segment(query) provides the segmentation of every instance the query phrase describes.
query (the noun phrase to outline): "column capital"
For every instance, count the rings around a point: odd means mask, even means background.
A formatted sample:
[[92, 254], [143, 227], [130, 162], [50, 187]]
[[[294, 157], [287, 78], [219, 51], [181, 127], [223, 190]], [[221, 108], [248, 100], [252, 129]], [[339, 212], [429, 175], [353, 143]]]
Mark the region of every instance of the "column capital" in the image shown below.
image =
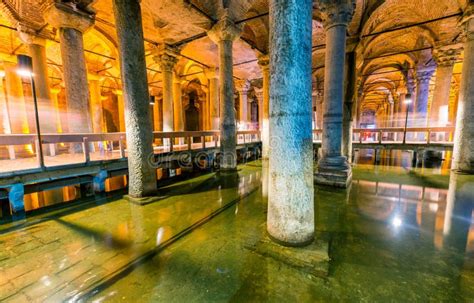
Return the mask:
[[154, 52], [153, 58], [156, 62], [160, 64], [161, 71], [164, 72], [164, 71], [171, 72], [178, 61], [177, 57], [179, 54], [179, 49], [175, 48], [172, 47], [166, 44], [160, 44], [160, 45], [155, 48], [154, 47], [153, 54]]
[[429, 83], [430, 80], [435, 71], [433, 68], [418, 68], [416, 71], [416, 77], [417, 83]]
[[242, 80], [236, 80], [235, 82], [235, 86], [239, 94], [245, 94], [249, 91], [250, 87], [251, 86], [249, 81], [245, 79], [240, 79]]
[[263, 70], [268, 70], [269, 68], [270, 62], [270, 58], [268, 54], [264, 54], [266, 55], [262, 55], [258, 56], [258, 64], [262, 69]]
[[242, 28], [234, 23], [234, 22], [230, 17], [227, 9], [225, 9], [220, 19], [207, 33], [209, 37], [213, 42], [217, 43], [221, 41], [233, 41], [237, 39], [241, 34]]
[[50, 92], [52, 95], [56, 95], [60, 93], [61, 92], [61, 88], [59, 87], [52, 87], [51, 89], [50, 87]]
[[218, 68], [215, 67], [211, 67], [204, 70], [204, 72], [205, 76], [209, 79], [218, 79], [219, 77], [219, 72]]
[[95, 14], [80, 9], [72, 4], [66, 3], [56, 2], [48, 8], [45, 12], [45, 18], [49, 24], [56, 28], [71, 28], [79, 31], [83, 33], [93, 25], [95, 20]]
[[352, 19], [354, 13], [356, 1], [354, 0], [318, 0], [318, 2], [322, 17], [325, 30], [326, 30], [332, 27], [340, 25], [347, 26]]
[[453, 44], [451, 45], [438, 45], [433, 51], [433, 58], [436, 62], [438, 66], [453, 66], [455, 63], [462, 50], [462, 45], [460, 44]]

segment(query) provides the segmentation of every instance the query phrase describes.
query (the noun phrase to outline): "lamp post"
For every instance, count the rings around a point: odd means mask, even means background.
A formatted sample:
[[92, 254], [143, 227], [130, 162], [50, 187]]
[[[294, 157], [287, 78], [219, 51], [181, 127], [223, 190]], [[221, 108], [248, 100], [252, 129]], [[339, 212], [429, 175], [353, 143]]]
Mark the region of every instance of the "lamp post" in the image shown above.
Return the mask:
[[406, 142], [407, 127], [408, 119], [409, 109], [410, 105], [412, 102], [412, 95], [410, 94], [406, 94], [405, 101], [404, 99], [404, 104], [406, 104], [406, 115], [404, 131], [403, 144], [407, 143]]
[[42, 170], [45, 168], [44, 161], [41, 133], [39, 120], [38, 103], [37, 104], [36, 90], [33, 71], [33, 67], [32, 58], [26, 55], [18, 55], [17, 57], [18, 61], [18, 65], [17, 74], [23, 77], [29, 78], [31, 82], [32, 88], [32, 94], [34, 103], [35, 117], [36, 131], [38, 143], [37, 146], [37, 151], [39, 154], [39, 165]]

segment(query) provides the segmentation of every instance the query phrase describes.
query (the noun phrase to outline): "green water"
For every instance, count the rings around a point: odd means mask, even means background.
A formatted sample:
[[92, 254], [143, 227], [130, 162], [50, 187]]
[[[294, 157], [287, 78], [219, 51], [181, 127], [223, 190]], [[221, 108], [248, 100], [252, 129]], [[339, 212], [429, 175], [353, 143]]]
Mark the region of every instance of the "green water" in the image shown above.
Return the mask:
[[[265, 227], [266, 202], [261, 199], [260, 185], [261, 169], [257, 161], [240, 167], [239, 177], [219, 178], [211, 174], [169, 186], [161, 191], [163, 195], [161, 200], [145, 206], [132, 205], [124, 200], [108, 199], [70, 213], [57, 213], [0, 227], [0, 277], [10, 276], [9, 281], [0, 280], [0, 298], [14, 302], [35, 299], [54, 302], [67, 299], [100, 302], [342, 302], [474, 302], [474, 177], [458, 175], [426, 169], [409, 170], [401, 168], [377, 167], [360, 165], [354, 168], [354, 182], [349, 190], [337, 190], [326, 187], [315, 187], [317, 236], [330, 242], [330, 271], [327, 279], [317, 278], [269, 258], [263, 257], [245, 248], [261, 238]], [[21, 269], [12, 270], [12, 265], [29, 264], [27, 272], [12, 279]], [[226, 205], [230, 207], [217, 214]], [[15, 251], [17, 255], [4, 253]]]

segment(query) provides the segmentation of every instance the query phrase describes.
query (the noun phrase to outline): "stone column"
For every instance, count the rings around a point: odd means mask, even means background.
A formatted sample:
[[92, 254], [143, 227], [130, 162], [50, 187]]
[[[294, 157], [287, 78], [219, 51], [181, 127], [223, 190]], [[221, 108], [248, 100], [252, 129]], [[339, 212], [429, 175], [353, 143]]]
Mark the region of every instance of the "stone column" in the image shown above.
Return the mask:
[[163, 109], [163, 132], [172, 132], [174, 128], [173, 97], [173, 69], [177, 61], [177, 51], [165, 45], [160, 45], [154, 58], [155, 61], [160, 64], [163, 82], [163, 99], [162, 103]]
[[269, 162], [268, 164], [269, 156], [270, 133], [269, 126], [269, 118], [270, 84], [270, 59], [269, 55], [262, 55], [258, 57], [258, 63], [262, 70], [263, 87], [262, 91], [261, 114], [261, 124], [259, 125], [261, 133], [262, 149], [262, 175], [263, 173], [262, 182], [262, 195], [264, 199], [268, 198], [269, 174]]
[[244, 79], [236, 81], [236, 86], [239, 96], [239, 119], [240, 125], [242, 129], [247, 129], [248, 125], [248, 91], [250, 88], [250, 82]]
[[218, 70], [215, 68], [210, 68], [205, 71], [205, 74], [209, 81], [209, 92], [210, 108], [211, 130], [219, 130], [219, 85]]
[[[10, 117], [7, 101], [5, 93], [4, 82], [5, 72], [1, 70], [0, 75], [0, 109], [1, 117], [0, 134], [11, 134], [12, 132], [11, 126]], [[16, 158], [14, 148], [14, 146], [8, 146], [7, 148], [9, 155], [9, 159], [13, 160], [14, 159]]]
[[119, 131], [121, 132], [125, 132], [126, 129], [125, 124], [125, 112], [124, 108], [125, 104], [124, 105], [123, 91], [118, 89], [117, 89], [112, 92], [117, 96], [118, 111], [119, 119]]
[[352, 171], [346, 157], [342, 155], [341, 140], [343, 131], [342, 127], [343, 123], [344, 74], [347, 23], [351, 20], [354, 8], [354, 3], [350, 0], [340, 0], [336, 1], [322, 0], [319, 2], [322, 13], [324, 26], [326, 35], [325, 78], [324, 85], [325, 99], [323, 109], [323, 121], [322, 156], [318, 163], [318, 168], [315, 177], [317, 183], [341, 187], [346, 187], [350, 184], [352, 177]]
[[67, 103], [69, 132], [74, 133], [88, 133], [92, 131], [92, 125], [89, 112], [89, 100], [90, 100], [86, 65], [84, 53], [83, 38], [83, 33], [94, 24], [94, 16], [89, 13], [60, 2], [55, 2], [45, 13], [46, 21], [54, 27], [59, 29], [60, 44]]
[[240, 28], [236, 26], [230, 18], [227, 11], [224, 11], [224, 14], [208, 33], [208, 36], [218, 45], [219, 53], [220, 94], [220, 139], [221, 161], [220, 166], [221, 170], [235, 170], [237, 165], [236, 144], [236, 131], [234, 97], [233, 68], [232, 49], [233, 41], [238, 38], [241, 32]]
[[50, 122], [54, 120], [57, 109], [53, 107], [51, 100], [49, 82], [47, 67], [47, 62], [45, 46], [46, 42], [45, 39], [27, 33], [21, 29], [19, 31], [19, 35], [22, 42], [28, 45], [29, 54], [32, 58], [34, 78], [36, 90], [40, 128], [42, 133], [56, 133], [57, 129], [55, 124]]
[[349, 163], [352, 161], [352, 157], [353, 117], [354, 106], [356, 91], [356, 52], [351, 52], [346, 54], [346, 66], [347, 66], [345, 82], [345, 93], [344, 97], [343, 118], [342, 150], [342, 155], [346, 157]]
[[449, 102], [450, 91], [454, 65], [461, 50], [461, 45], [447, 45], [445, 46], [440, 46], [433, 51], [433, 57], [437, 63], [435, 87], [430, 111], [429, 122], [429, 126], [446, 126], [446, 124], [442, 125], [440, 123], [440, 110], [442, 106], [447, 106]]
[[100, 79], [98, 75], [89, 74], [88, 79], [89, 77], [91, 99], [90, 100], [90, 109], [92, 120], [92, 129], [94, 133], [101, 133], [104, 131], [103, 126], [103, 112], [102, 99], [100, 83]]
[[114, 13], [118, 39], [122, 80], [125, 104], [125, 117], [129, 175], [129, 197], [140, 202], [142, 198], [155, 195], [157, 190], [156, 171], [151, 165], [150, 160], [153, 154], [152, 141], [152, 124], [150, 114], [149, 98], [143, 37], [142, 20], [139, 0], [113, 0]]
[[270, 0], [270, 107], [269, 111], [270, 125], [269, 173], [270, 179], [269, 184], [267, 226], [268, 233], [275, 241], [284, 245], [297, 246], [308, 244], [314, 239], [314, 198], [312, 128], [311, 108], [312, 104], [311, 62], [312, 0], [289, 1], [283, 0]]
[[11, 130], [12, 134], [26, 134], [30, 133], [30, 126], [28, 122], [27, 108], [23, 91], [22, 81], [20, 76], [16, 73], [17, 67], [17, 63], [8, 62], [4, 62], [5, 72], [5, 78], [6, 94], [9, 113]]
[[323, 119], [323, 106], [324, 100], [323, 89], [317, 89], [316, 94], [316, 123], [317, 129], [322, 129]]
[[175, 74], [173, 78], [173, 100], [174, 122], [174, 130], [177, 131], [184, 131], [184, 116], [182, 98], [182, 80], [179, 76]]
[[50, 89], [50, 93], [52, 106], [56, 109], [55, 114], [56, 112], [54, 119], [56, 126], [57, 131], [58, 133], [62, 133], [63, 132], [63, 128], [61, 120], [61, 112], [59, 104], [58, 94], [60, 93], [61, 89], [57, 87], [55, 87]]
[[420, 127], [427, 127], [427, 116], [429, 93], [429, 86], [431, 78], [435, 70], [431, 68], [418, 68], [416, 72], [416, 79], [417, 83], [416, 90], [416, 103], [415, 107], [416, 111], [416, 119], [415, 126]]
[[459, 95], [458, 107], [454, 145], [452, 168], [458, 170], [465, 172], [474, 173], [474, 69], [471, 67], [474, 66], [474, 4], [470, 4], [464, 15], [464, 17], [461, 23], [466, 35], [464, 46], [464, 58], [461, 83]]

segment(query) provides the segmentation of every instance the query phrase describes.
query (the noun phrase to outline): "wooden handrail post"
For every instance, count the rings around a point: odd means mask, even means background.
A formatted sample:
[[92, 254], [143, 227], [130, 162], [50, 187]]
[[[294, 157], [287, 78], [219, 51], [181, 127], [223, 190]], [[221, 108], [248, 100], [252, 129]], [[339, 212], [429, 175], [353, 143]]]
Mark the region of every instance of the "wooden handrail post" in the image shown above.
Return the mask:
[[44, 166], [44, 161], [43, 156], [39, 151], [41, 147], [40, 144], [41, 144], [39, 140], [37, 139], [35, 139], [35, 145], [37, 158], [39, 167], [42, 169], [44, 169], [45, 165]]
[[188, 138], [188, 150], [191, 150], [192, 149], [192, 145], [193, 137], [191, 136], [189, 137]]
[[205, 139], [206, 141], [206, 136], [202, 136], [201, 139], [202, 137], [202, 148], [205, 149], [206, 148], [206, 144]]
[[382, 141], [382, 135], [383, 133], [381, 129], [379, 132], [379, 142], [381, 145]]
[[175, 138], [172, 136], [171, 135], [169, 139], [170, 141], [170, 152], [173, 152], [173, 146]]
[[84, 161], [85, 163], [89, 163], [90, 161], [90, 157], [89, 142], [87, 137], [83, 137], [83, 142], [82, 142], [84, 154]]

